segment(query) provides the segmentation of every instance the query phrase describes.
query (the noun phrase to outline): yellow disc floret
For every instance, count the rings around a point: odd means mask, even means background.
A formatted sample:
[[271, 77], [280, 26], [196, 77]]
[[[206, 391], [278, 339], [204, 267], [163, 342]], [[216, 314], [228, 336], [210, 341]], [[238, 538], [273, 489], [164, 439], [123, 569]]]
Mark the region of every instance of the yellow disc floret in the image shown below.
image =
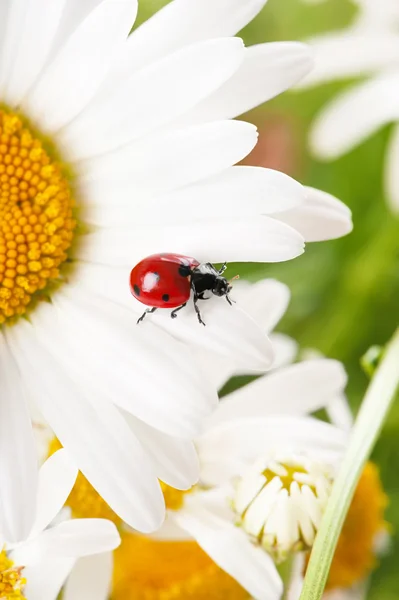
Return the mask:
[[23, 594], [23, 589], [26, 581], [21, 574], [23, 569], [15, 567], [13, 561], [9, 559], [4, 548], [0, 553], [0, 599], [13, 600], [26, 600]]
[[384, 520], [384, 511], [387, 504], [387, 497], [382, 487], [377, 467], [369, 461], [366, 466], [360, 479], [342, 529], [331, 567], [326, 589], [339, 588], [347, 588], [363, 580], [376, 565], [376, 558], [375, 547], [377, 536], [387, 530], [387, 526]]
[[122, 545], [114, 552], [114, 578], [112, 600], [187, 600], [191, 599], [200, 600], [247, 600], [249, 595], [233, 578], [219, 568], [199, 546], [195, 541], [161, 541], [125, 532], [122, 536]]
[[24, 122], [21, 117], [0, 108], [0, 323], [4, 323], [7, 319], [23, 314], [37, 293], [59, 278], [61, 264], [68, 258], [66, 252], [71, 245], [75, 223], [72, 215], [73, 201], [70, 184], [60, 163], [53, 159], [41, 140]]

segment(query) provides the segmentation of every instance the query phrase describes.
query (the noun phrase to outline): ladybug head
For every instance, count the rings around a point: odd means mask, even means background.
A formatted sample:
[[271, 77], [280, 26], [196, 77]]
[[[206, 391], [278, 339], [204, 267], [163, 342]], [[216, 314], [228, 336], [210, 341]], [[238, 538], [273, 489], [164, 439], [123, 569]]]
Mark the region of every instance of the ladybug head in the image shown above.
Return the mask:
[[228, 281], [223, 277], [219, 276], [215, 277], [212, 289], [212, 293], [217, 296], [225, 296], [231, 291], [232, 287]]

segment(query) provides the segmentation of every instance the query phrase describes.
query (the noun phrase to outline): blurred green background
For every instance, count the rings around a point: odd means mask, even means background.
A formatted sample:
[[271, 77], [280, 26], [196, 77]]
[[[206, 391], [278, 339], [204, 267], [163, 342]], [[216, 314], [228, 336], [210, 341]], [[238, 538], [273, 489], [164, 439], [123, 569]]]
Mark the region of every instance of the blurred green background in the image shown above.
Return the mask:
[[[239, 266], [240, 276], [254, 280], [265, 277], [274, 277], [288, 284], [292, 292], [291, 306], [279, 329], [295, 337], [303, 347], [312, 347], [343, 362], [349, 374], [348, 396], [355, 411], [358, 407], [368, 382], [359, 364], [359, 359], [372, 344], [385, 344], [398, 324], [399, 307], [399, 221], [388, 212], [382, 187], [382, 174], [384, 154], [390, 131], [388, 126], [351, 153], [332, 163], [319, 163], [311, 157], [307, 148], [307, 135], [311, 121], [325, 103], [350, 82], [346, 81], [326, 85], [304, 92], [288, 92], [243, 117], [257, 124], [260, 131], [259, 149], [251, 162], [279, 168], [306, 184], [328, 191], [344, 201], [353, 211], [354, 232], [341, 240], [308, 245], [305, 254], [298, 259], [283, 264]], [[270, 0], [262, 12], [241, 34], [247, 45], [266, 41], [302, 40], [317, 33], [346, 26], [355, 14], [355, 7], [347, 0], [330, 0], [321, 4], [306, 4], [298, 0]], [[399, 600], [399, 405], [395, 404], [373, 455], [374, 460], [380, 465], [382, 479], [390, 500], [386, 518], [392, 525], [393, 538], [391, 550], [382, 560], [379, 569], [374, 573], [368, 598], [372, 600]], [[142, 22], [167, 2], [167, 0], [141, 0], [138, 22]]]

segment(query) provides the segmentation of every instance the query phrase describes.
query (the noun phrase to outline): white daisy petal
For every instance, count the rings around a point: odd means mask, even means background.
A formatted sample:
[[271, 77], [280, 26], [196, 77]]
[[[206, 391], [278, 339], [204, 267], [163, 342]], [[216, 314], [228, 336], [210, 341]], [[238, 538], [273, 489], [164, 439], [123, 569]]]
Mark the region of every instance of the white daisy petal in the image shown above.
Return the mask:
[[85, 557], [78, 560], [67, 581], [63, 591], [63, 600], [107, 600], [111, 591], [111, 587], [113, 566], [113, 557], [111, 552], [104, 553]]
[[[242, 61], [244, 54], [243, 42], [237, 38], [223, 38], [198, 43], [185, 48], [128, 77], [119, 87], [111, 89], [92, 104], [61, 132], [60, 142], [71, 148], [71, 159], [78, 160], [108, 152], [150, 133], [191, 108], [211, 93], [233, 74]], [[175, 81], [175, 85], [170, 85], [170, 81]]]
[[[3, 100], [8, 103], [14, 105], [19, 103], [29, 89], [34, 83], [44, 67], [56, 36], [58, 27], [68, 0], [52, 0], [49, 4], [43, 0], [39, 3], [34, 0], [30, 0], [25, 9], [24, 23], [19, 32], [20, 38], [15, 54], [11, 72], [6, 83], [3, 95]], [[46, 15], [45, 19], [39, 4], [45, 6]]]
[[[10, 329], [7, 335], [18, 364], [29, 382], [29, 393], [38, 405], [47, 421], [77, 466], [100, 494], [119, 516], [134, 528], [144, 531], [148, 531], [158, 528], [163, 518], [163, 497], [149, 459], [115, 407], [99, 398], [84, 397], [77, 386], [65, 373], [56, 360], [37, 343], [32, 327], [26, 322], [21, 322], [18, 327]], [[46, 363], [46, 369], [41, 368]]]
[[[311, 136], [311, 147], [316, 156], [326, 159], [333, 159], [349, 150], [361, 142], [383, 125], [392, 121], [399, 119], [399, 106], [396, 100], [399, 94], [399, 72], [396, 71], [392, 73], [383, 74], [344, 93], [330, 103], [321, 113], [313, 125]], [[372, 112], [369, 107], [373, 107]]]
[[35, 522], [31, 533], [31, 537], [43, 531], [55, 518], [64, 505], [75, 482], [79, 470], [72, 464], [68, 457], [67, 453], [64, 449], [60, 449], [49, 458], [46, 461], [41, 468], [39, 474], [39, 481], [37, 507]]
[[234, 218], [228, 217], [223, 219], [190, 223], [173, 226], [147, 226], [102, 230], [86, 235], [79, 246], [73, 249], [74, 257], [89, 262], [111, 265], [132, 267], [146, 256], [160, 252], [171, 251], [194, 257], [201, 262], [279, 262], [292, 259], [303, 253], [303, 237], [292, 228], [272, 218], [263, 216], [257, 217]]
[[37, 554], [35, 562], [34, 553], [29, 564], [24, 561], [24, 555], [19, 558], [20, 554], [18, 551], [12, 554], [16, 564], [26, 564], [23, 573], [27, 580], [24, 592], [26, 597], [30, 600], [56, 600], [65, 582], [75, 563], [75, 558], [66, 558], [52, 559], [48, 557], [44, 567], [41, 561], [37, 562]]
[[245, 282], [239, 281], [234, 285], [234, 292], [233, 296], [239, 306], [244, 310], [249, 313], [265, 332], [271, 332], [280, 320], [286, 311], [290, 298], [290, 290], [286, 285], [278, 281], [271, 279], [265, 279], [250, 285]]
[[143, 24], [130, 36], [126, 45], [114, 65], [114, 77], [123, 79], [135, 70], [144, 66], [186, 45], [202, 40], [234, 35], [253, 19], [267, 1], [265, 0], [246, 0], [243, 4], [242, 0], [220, 0], [216, 3], [212, 0], [173, 0]]
[[231, 217], [253, 216], [264, 214], [277, 213], [300, 206], [305, 200], [305, 188], [293, 179], [280, 172], [259, 167], [235, 166], [208, 179], [147, 200], [133, 205], [131, 195], [109, 198], [109, 202], [95, 205], [91, 202], [85, 212], [85, 221], [104, 227], [118, 227], [130, 224], [134, 225], [139, 221], [144, 224], [174, 223], [205, 219], [210, 213], [215, 218], [223, 217], [227, 214]]
[[113, 197], [117, 204], [119, 198], [126, 203], [128, 198], [144, 198], [169, 191], [211, 176], [231, 166], [246, 156], [255, 146], [257, 139], [257, 131], [253, 125], [239, 121], [221, 121], [184, 129], [161, 133], [125, 147], [110, 154], [84, 161], [79, 166], [81, 177], [82, 193], [87, 199], [93, 198], [97, 202], [109, 202], [111, 188], [114, 192]]
[[315, 451], [320, 460], [330, 462], [337, 460], [342, 454], [346, 445], [348, 434], [341, 430], [331, 425], [309, 417], [293, 417], [286, 415], [272, 415], [265, 417], [258, 416], [251, 418], [239, 418], [211, 428], [207, 428], [206, 432], [199, 438], [196, 443], [201, 465], [201, 480], [207, 485], [217, 485], [241, 473], [245, 466], [259, 459], [259, 456], [267, 456], [272, 449], [274, 454], [281, 452], [286, 453], [288, 449], [293, 448], [298, 453]]
[[[204, 418], [213, 410], [217, 403], [217, 393], [201, 380], [201, 375], [190, 355], [190, 350], [156, 329], [150, 322], [146, 328], [137, 325], [137, 315], [102, 299], [75, 294], [70, 299], [62, 293], [55, 298], [56, 306], [60, 308], [59, 314], [38, 309], [31, 317], [39, 338], [72, 376], [80, 381], [81, 387], [89, 395], [98, 395], [110, 401], [149, 424], [168, 434], [187, 438], [197, 434]], [[58, 330], [62, 344], [48, 332]], [[110, 364], [114, 366], [110, 373], [106, 366]], [[101, 370], [101, 379], [96, 375]], [[163, 385], [160, 391], [159, 380]], [[79, 306], [75, 303], [79, 297]]]
[[257, 600], [278, 600], [283, 590], [282, 582], [271, 557], [259, 547], [255, 547], [243, 531], [199, 506], [197, 506], [190, 511], [186, 509], [178, 512], [175, 517], [179, 525], [189, 531], [203, 549], [218, 565], [235, 579]]
[[5, 539], [12, 542], [16, 542], [27, 537], [34, 521], [36, 508], [37, 473], [37, 462], [35, 445], [27, 401], [18, 369], [5, 340], [4, 336], [0, 333], [0, 485], [1, 493], [0, 530]]
[[328, 416], [331, 422], [336, 426], [341, 428], [346, 431], [350, 431], [353, 425], [354, 421], [354, 417], [345, 394], [338, 394], [337, 397], [330, 401], [326, 408]]
[[164, 433], [149, 426], [131, 415], [127, 415], [127, 420], [132, 429], [136, 434], [152, 459], [154, 464], [154, 471], [159, 479], [171, 486], [175, 488], [184, 490], [188, 489], [198, 481], [199, 475], [199, 463], [197, 454], [193, 442], [186, 440], [174, 438], [165, 434]]
[[134, 21], [137, 7], [136, 3], [129, 0], [103, 0], [84, 20], [66, 42], [52, 63], [46, 68], [37, 84], [23, 103], [25, 111], [40, 122], [42, 130], [55, 131], [64, 125], [79, 113], [94, 96], [106, 75], [117, 47], [127, 36]]
[[[56, 55], [65, 42], [84, 20], [103, 0], [85, 0], [81, 1], [71, 0], [67, 0], [62, 16], [61, 22], [59, 27], [54, 45], [52, 49], [52, 54]], [[132, 3], [136, 1], [132, 0]]]
[[385, 184], [385, 188], [387, 192], [387, 199], [392, 211], [397, 214], [399, 213], [399, 171], [398, 167], [399, 163], [399, 128], [397, 125], [391, 134], [388, 148], [386, 153], [385, 176], [384, 174]]
[[[3, 59], [3, 50], [5, 38], [5, 33], [7, 25], [8, 16], [9, 8], [11, 4], [11, 0], [3, 0], [3, 2], [0, 2], [0, 64], [3, 68], [4, 64]], [[3, 81], [3, 79], [0, 80]], [[0, 89], [1, 91], [1, 86]]]
[[113, 550], [120, 545], [120, 537], [117, 528], [111, 521], [104, 519], [84, 518], [86, 519], [73, 519], [60, 523], [45, 531], [35, 542], [38, 547], [38, 551], [51, 557], [64, 557], [77, 558]]
[[298, 346], [297, 342], [288, 336], [280, 333], [272, 333], [269, 337], [273, 348], [275, 359], [274, 358], [273, 369], [283, 367], [295, 361], [298, 351]]
[[291, 226], [302, 234], [306, 242], [313, 242], [334, 239], [344, 236], [351, 232], [353, 228], [351, 213], [347, 206], [330, 194], [314, 188], [306, 187], [306, 198], [304, 203], [300, 206], [278, 214], [275, 218]]
[[275, 42], [256, 45], [246, 48], [244, 62], [232, 77], [213, 94], [204, 100], [187, 115], [177, 122], [204, 122], [224, 118], [232, 118], [244, 113], [276, 96], [296, 83], [311, 70], [313, 62], [310, 49], [304, 44], [293, 42]]
[[394, 67], [398, 64], [399, 56], [399, 39], [396, 33], [386, 31], [382, 33], [372, 32], [357, 33], [352, 31], [329, 34], [307, 40], [313, 53], [315, 64], [314, 68], [299, 83], [298, 88], [309, 87], [337, 79], [348, 77], [357, 77], [374, 73], [384, 68]]
[[266, 376], [261, 377], [254, 381], [233, 392], [223, 401], [219, 405], [210, 417], [209, 422], [213, 424], [222, 423], [229, 419], [233, 419], [248, 416], [275, 414], [306, 414], [324, 407], [339, 393], [343, 391], [347, 380], [347, 376], [340, 362], [328, 359], [316, 359], [290, 365]]
[[20, 40], [21, 32], [21, 25], [24, 21], [25, 14], [31, 0], [10, 0], [4, 3], [4, 7], [2, 7], [0, 16], [2, 16], [5, 20], [3, 25], [4, 29], [2, 33], [0, 61], [0, 93], [3, 94], [6, 83], [12, 68], [13, 63]]
[[235, 305], [229, 306], [224, 299], [211, 298], [208, 302], [200, 303], [201, 316], [207, 326], [203, 327], [198, 321], [191, 301], [180, 314], [178, 318], [173, 320], [170, 317], [170, 311], [157, 311], [152, 317], [152, 322], [179, 339], [193, 346], [199, 346], [205, 351], [213, 352], [231, 360], [236, 369], [248, 372], [263, 372], [269, 368], [273, 362], [274, 357], [270, 341], [256, 323], [243, 311]]

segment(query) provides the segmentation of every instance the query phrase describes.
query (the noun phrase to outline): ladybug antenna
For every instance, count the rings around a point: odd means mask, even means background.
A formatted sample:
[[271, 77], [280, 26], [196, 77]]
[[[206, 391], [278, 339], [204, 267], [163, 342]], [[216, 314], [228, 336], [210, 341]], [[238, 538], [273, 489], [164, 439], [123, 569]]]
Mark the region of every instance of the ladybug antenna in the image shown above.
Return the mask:
[[235, 280], [239, 279], [240, 276], [238, 274], [232, 278], [228, 281], [229, 284]]

